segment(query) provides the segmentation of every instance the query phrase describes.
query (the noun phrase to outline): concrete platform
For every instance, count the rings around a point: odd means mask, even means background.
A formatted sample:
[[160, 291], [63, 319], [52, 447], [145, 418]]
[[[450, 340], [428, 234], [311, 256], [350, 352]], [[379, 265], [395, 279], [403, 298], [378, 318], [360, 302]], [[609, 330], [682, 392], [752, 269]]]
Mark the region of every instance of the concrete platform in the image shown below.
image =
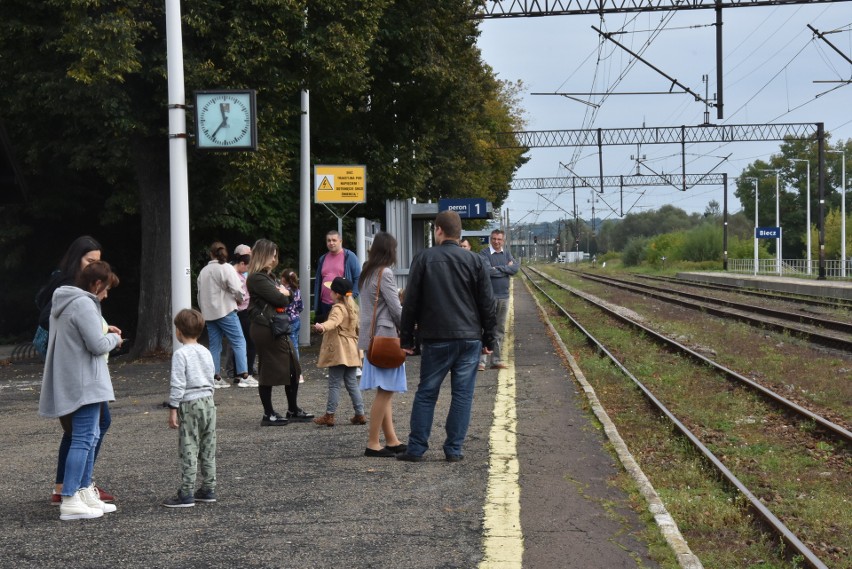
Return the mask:
[[684, 272], [676, 274], [676, 278], [706, 283], [729, 285], [795, 294], [812, 296], [824, 298], [834, 298], [848, 300], [852, 300], [852, 282], [847, 281], [827, 280], [820, 281], [814, 279], [761, 275], [749, 275], [737, 273], [713, 272]]
[[[58, 508], [49, 505], [60, 433], [58, 421], [37, 417], [41, 366], [36, 364], [0, 364], [0, 494], [0, 566], [28, 568], [106, 567], [289, 568], [557, 568], [598, 569], [656, 567], [640, 538], [641, 521], [628, 505], [627, 497], [608, 483], [621, 467], [605, 448], [604, 435], [584, 409], [584, 398], [549, 340], [529, 292], [517, 281], [514, 288], [512, 326], [506, 341], [514, 353], [509, 370], [479, 372], [472, 420], [462, 463], [446, 463], [441, 450], [449, 401], [449, 379], [440, 398], [426, 461], [417, 464], [363, 456], [368, 427], [348, 424], [353, 408], [344, 392], [338, 411], [341, 424], [333, 428], [297, 423], [282, 427], [260, 427], [261, 407], [256, 390], [232, 388], [215, 391], [218, 414], [218, 502], [175, 511], [159, 506], [161, 500], [173, 494], [179, 482], [176, 433], [166, 428], [169, 361], [110, 361], [117, 400], [111, 404], [113, 422], [94, 470], [96, 482], [116, 494], [118, 511], [93, 521], [60, 522]], [[316, 346], [303, 351], [306, 382], [300, 388], [300, 406], [316, 414], [324, 411], [327, 389], [324, 371], [316, 369]], [[395, 423], [401, 440], [407, 440], [410, 407], [418, 381], [420, 360], [414, 357], [407, 362], [409, 392], [394, 396]], [[286, 409], [283, 387], [273, 390], [273, 400], [279, 411]], [[364, 393], [368, 412], [373, 393]]]

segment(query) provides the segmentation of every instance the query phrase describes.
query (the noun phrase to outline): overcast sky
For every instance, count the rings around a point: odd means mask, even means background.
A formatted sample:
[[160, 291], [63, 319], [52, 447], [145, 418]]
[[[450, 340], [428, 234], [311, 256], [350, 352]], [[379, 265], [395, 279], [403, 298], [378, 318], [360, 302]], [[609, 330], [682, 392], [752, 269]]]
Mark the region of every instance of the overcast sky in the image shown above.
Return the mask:
[[[603, 22], [596, 16], [558, 16], [483, 20], [479, 44], [484, 59], [503, 80], [524, 82], [523, 106], [528, 130], [563, 130], [586, 128], [625, 128], [645, 126], [694, 126], [704, 122], [705, 105], [688, 94], [610, 96], [597, 108], [560, 96], [530, 95], [535, 92], [558, 93], [669, 91], [671, 82], [609, 41], [602, 41], [591, 25], [608, 32], [626, 31], [613, 38], [695, 92], [713, 98], [716, 92], [715, 10], [683, 10], [679, 11], [608, 15]], [[802, 123], [824, 122], [834, 141], [852, 138], [852, 84], [814, 82], [852, 79], [852, 66], [807, 28], [807, 23], [822, 32], [838, 31], [826, 37], [845, 54], [852, 58], [852, 1], [775, 7], [727, 8], [723, 10], [724, 119], [718, 121], [715, 108], [710, 109], [711, 124]], [[689, 212], [703, 212], [711, 199], [723, 203], [722, 187], [698, 186], [683, 192], [663, 187], [626, 189], [623, 196], [610, 187], [597, 199], [595, 216], [604, 219], [672, 204]], [[715, 168], [726, 155], [733, 154], [714, 171], [736, 177], [750, 163], [778, 152], [779, 142], [708, 144], [687, 145], [687, 173], [703, 173]], [[604, 175], [636, 174], [637, 164], [630, 156], [645, 156], [641, 172], [681, 173], [680, 150], [678, 145], [652, 145], [639, 149], [628, 147], [604, 147]], [[570, 175], [559, 163], [571, 164], [580, 177], [599, 174], [596, 148], [531, 149], [529, 162], [518, 171], [517, 177], [552, 177]], [[512, 222], [548, 221], [567, 216], [560, 208], [572, 212], [572, 190], [513, 190], [506, 204]], [[576, 195], [580, 217], [591, 218], [591, 193], [586, 189]], [[741, 209], [730, 183], [729, 206], [731, 213]], [[577, 97], [598, 104], [603, 96]], [[708, 88], [702, 81], [702, 74], [709, 77]], [[538, 193], [557, 203], [555, 207]]]

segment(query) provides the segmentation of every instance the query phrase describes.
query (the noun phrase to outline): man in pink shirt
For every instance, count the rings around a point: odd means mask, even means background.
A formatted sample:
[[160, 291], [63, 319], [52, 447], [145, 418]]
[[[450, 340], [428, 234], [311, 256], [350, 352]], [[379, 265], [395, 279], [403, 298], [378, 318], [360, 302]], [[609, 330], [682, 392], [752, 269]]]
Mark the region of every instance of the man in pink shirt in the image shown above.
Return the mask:
[[337, 277], [343, 277], [353, 284], [353, 295], [356, 299], [359, 294], [357, 282], [361, 271], [359, 262], [356, 254], [350, 250], [343, 248], [341, 236], [337, 230], [327, 232], [326, 241], [328, 252], [319, 258], [314, 286], [314, 300], [315, 322], [320, 323], [325, 321], [333, 303], [330, 289], [322, 284], [329, 283]]

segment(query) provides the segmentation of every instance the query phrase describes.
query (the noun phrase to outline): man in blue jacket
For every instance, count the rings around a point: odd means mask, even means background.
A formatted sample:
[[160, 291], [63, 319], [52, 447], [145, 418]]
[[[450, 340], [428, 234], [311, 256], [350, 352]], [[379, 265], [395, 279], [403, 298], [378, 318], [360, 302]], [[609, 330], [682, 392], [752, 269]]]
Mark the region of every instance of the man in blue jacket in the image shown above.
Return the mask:
[[314, 300], [315, 322], [320, 323], [325, 321], [334, 302], [331, 293], [331, 288], [322, 285], [327, 282], [331, 283], [336, 277], [343, 277], [353, 284], [353, 295], [356, 299], [359, 294], [357, 283], [361, 272], [360, 264], [356, 254], [350, 250], [343, 248], [341, 236], [337, 230], [331, 230], [326, 235], [326, 244], [329, 252], [319, 258], [314, 286]]
[[[510, 252], [504, 249], [505, 233], [499, 229], [491, 231], [489, 248], [484, 248], [480, 253], [488, 269], [494, 297], [497, 303], [497, 328], [492, 358], [492, 369], [504, 369], [508, 366], [503, 360], [501, 351], [508, 311], [509, 299], [510, 277], [516, 274], [519, 268]], [[478, 370], [485, 371], [487, 362], [487, 355], [483, 354], [480, 359]]]

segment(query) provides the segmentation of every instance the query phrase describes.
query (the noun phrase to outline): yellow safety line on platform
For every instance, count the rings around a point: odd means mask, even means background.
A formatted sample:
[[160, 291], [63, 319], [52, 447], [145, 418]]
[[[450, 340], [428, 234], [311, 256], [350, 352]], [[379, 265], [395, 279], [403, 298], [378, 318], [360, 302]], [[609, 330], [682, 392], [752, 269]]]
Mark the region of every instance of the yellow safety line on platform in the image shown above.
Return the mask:
[[508, 364], [508, 368], [498, 372], [498, 387], [493, 413], [494, 417], [490, 433], [490, 458], [488, 487], [484, 510], [484, 556], [479, 569], [505, 569], [522, 567], [523, 547], [523, 535], [520, 522], [520, 506], [519, 467], [516, 438], [517, 418], [515, 397], [514, 334], [513, 285], [510, 285], [510, 294], [505, 336], [502, 345], [503, 362]]

